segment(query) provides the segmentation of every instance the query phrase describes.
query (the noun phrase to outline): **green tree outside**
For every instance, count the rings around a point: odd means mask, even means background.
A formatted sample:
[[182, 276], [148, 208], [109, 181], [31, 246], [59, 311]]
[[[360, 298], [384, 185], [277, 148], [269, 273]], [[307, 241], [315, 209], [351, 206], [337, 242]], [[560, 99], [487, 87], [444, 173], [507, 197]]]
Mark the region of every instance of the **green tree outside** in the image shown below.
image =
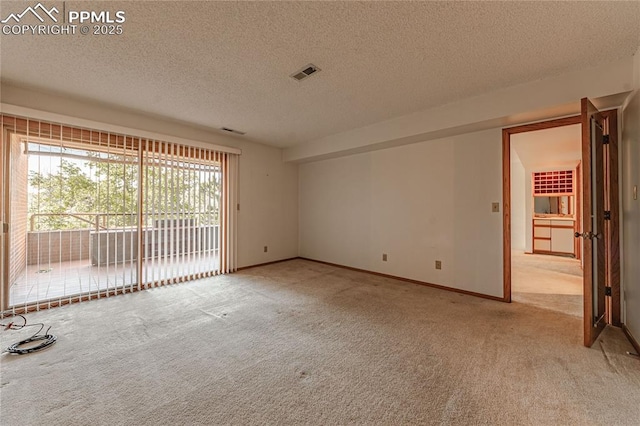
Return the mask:
[[[55, 171], [44, 173], [31, 171], [29, 175], [29, 216], [36, 214], [33, 222], [35, 230], [53, 230], [91, 228], [92, 224], [68, 215], [83, 213], [99, 213], [99, 225], [106, 228], [137, 226], [138, 200], [138, 165], [135, 159], [110, 154], [107, 159], [98, 158], [99, 154], [88, 152], [89, 159], [79, 165], [62, 157], [53, 160], [59, 163]], [[175, 162], [169, 165], [150, 163], [142, 167], [142, 177], [144, 181], [143, 202], [146, 211], [156, 213], [147, 217], [146, 226], [159, 219], [190, 219], [195, 224], [219, 224], [221, 175], [211, 167], [185, 162]], [[96, 216], [81, 216], [91, 222], [96, 221]]]

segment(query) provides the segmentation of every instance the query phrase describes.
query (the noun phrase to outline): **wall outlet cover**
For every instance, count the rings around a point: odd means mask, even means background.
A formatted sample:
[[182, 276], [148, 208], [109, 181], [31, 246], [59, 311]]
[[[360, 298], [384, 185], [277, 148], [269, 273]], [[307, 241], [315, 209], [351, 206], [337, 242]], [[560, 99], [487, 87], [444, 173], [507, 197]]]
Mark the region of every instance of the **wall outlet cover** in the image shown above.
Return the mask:
[[500, 210], [500, 203], [496, 202], [493, 202], [492, 205], [492, 212], [499, 212]]
[[442, 262], [440, 260], [436, 260], [435, 263], [435, 269], [439, 269], [438, 270], [442, 269]]

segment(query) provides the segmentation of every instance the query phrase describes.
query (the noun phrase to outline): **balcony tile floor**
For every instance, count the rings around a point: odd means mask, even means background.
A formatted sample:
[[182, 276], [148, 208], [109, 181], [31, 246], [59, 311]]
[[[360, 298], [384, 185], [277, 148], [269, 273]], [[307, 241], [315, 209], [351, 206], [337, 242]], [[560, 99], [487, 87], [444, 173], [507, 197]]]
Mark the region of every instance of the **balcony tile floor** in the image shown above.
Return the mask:
[[[10, 306], [17, 306], [41, 302], [52, 301], [105, 290], [138, 285], [136, 263], [130, 261], [123, 264], [104, 266], [92, 266], [88, 259], [79, 261], [61, 262], [27, 266], [23, 272], [10, 287]], [[143, 263], [143, 282], [153, 282], [165, 279], [210, 271], [219, 267], [218, 255], [213, 253], [187, 257], [176, 256], [159, 259], [148, 260]]]

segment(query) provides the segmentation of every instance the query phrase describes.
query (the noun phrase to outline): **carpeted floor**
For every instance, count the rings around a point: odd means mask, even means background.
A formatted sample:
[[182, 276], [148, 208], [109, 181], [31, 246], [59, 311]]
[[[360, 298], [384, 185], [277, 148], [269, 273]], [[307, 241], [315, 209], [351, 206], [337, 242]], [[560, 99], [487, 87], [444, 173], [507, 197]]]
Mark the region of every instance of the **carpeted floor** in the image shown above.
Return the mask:
[[580, 265], [580, 261], [573, 258], [552, 255], [526, 254], [520, 251], [512, 251], [512, 301], [519, 302], [583, 318], [583, 272]]
[[[640, 361], [624, 353], [633, 349], [618, 329], [607, 329], [592, 349], [582, 347], [580, 318], [520, 304], [507, 304], [434, 289], [307, 261], [295, 260], [205, 280], [29, 314], [28, 321], [51, 324], [59, 342], [46, 351], [23, 356], [1, 355], [1, 425], [209, 425], [232, 424], [461, 424], [637, 425], [640, 418]], [[22, 337], [16, 332], [1, 332], [2, 348]]]

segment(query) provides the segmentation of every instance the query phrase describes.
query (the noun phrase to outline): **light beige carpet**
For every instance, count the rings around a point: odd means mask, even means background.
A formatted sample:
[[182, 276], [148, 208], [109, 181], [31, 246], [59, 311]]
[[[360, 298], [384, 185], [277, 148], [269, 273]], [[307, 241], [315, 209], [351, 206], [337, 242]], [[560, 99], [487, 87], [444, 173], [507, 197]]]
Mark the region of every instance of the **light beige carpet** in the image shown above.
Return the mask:
[[[624, 353], [632, 349], [618, 329], [608, 329], [591, 350], [581, 346], [581, 321], [575, 317], [520, 304], [507, 304], [434, 289], [301, 260], [294, 260], [206, 280], [29, 314], [28, 321], [49, 323], [60, 340], [47, 351], [24, 356], [1, 356], [1, 425], [90, 425], [349, 424], [469, 424], [637, 425], [640, 418], [640, 362]], [[18, 333], [2, 332], [2, 348], [21, 337]]]
[[522, 252], [512, 251], [512, 301], [535, 306], [583, 318], [583, 272], [580, 265], [580, 261], [573, 258], [552, 255], [526, 254]]

